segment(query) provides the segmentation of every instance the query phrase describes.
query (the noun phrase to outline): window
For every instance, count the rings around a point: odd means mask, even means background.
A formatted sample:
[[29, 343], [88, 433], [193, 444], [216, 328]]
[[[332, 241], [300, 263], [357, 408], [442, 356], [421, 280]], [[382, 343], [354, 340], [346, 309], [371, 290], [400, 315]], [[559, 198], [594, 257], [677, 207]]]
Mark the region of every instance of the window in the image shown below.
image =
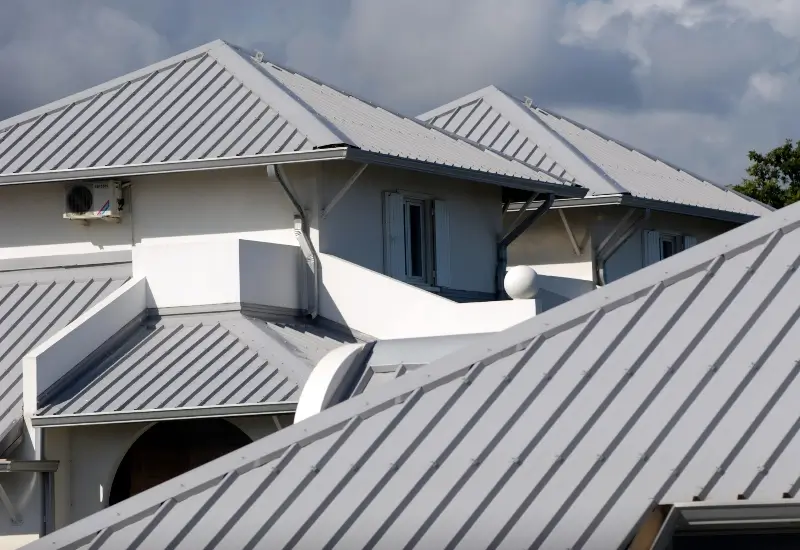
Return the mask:
[[688, 235], [680, 235], [655, 231], [644, 231], [644, 263], [645, 267], [664, 259], [671, 257], [679, 252], [696, 244], [696, 239]]
[[427, 259], [432, 243], [428, 236], [430, 232], [426, 214], [426, 201], [406, 198], [404, 202], [405, 258], [406, 267], [405, 272], [406, 278], [423, 282], [427, 282]]
[[417, 284], [446, 286], [449, 281], [450, 260], [449, 217], [445, 202], [401, 193], [390, 192], [385, 194], [385, 270], [387, 274], [398, 279]]
[[660, 235], [661, 247], [661, 259], [665, 259], [672, 256], [678, 252], [678, 237], [673, 235], [665, 235]]

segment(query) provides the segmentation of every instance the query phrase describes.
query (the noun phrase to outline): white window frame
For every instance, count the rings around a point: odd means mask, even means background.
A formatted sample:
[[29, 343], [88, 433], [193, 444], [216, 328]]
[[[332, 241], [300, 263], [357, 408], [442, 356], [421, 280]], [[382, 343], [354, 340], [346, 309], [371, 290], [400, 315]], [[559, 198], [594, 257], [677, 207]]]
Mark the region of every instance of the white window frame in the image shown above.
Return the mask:
[[[695, 245], [697, 241], [693, 236], [670, 232], [666, 232], [651, 230], [645, 230], [643, 234], [644, 249], [643, 250], [643, 258], [645, 267], [659, 261], [666, 259], [663, 254], [663, 243], [666, 241], [672, 242], [674, 251], [673, 256]], [[658, 245], [657, 254], [654, 254], [651, 248], [657, 239]]]
[[[385, 192], [384, 227], [384, 268], [386, 274], [412, 284], [436, 290], [443, 284], [449, 283], [450, 271], [450, 242], [449, 217], [446, 201], [437, 200], [429, 195], [398, 190]], [[411, 233], [408, 223], [410, 205], [418, 205], [422, 207], [422, 276], [410, 276], [412, 259], [410, 243]], [[402, 229], [391, 225], [399, 223], [399, 203], [389, 204], [390, 196], [396, 201], [402, 200]], [[396, 265], [400, 260], [400, 252], [396, 247], [402, 247], [403, 266]], [[402, 233], [403, 243], [397, 242]], [[438, 218], [436, 212], [438, 208], [439, 212]]]

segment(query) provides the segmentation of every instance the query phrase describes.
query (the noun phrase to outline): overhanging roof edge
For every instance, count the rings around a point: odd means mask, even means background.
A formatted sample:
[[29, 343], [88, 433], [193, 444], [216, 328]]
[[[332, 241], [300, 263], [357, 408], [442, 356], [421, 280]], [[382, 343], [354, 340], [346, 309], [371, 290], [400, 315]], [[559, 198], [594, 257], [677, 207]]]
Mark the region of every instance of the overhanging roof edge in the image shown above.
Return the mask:
[[230, 157], [145, 164], [102, 167], [0, 175], [0, 186], [33, 183], [45, 183], [85, 179], [119, 177], [202, 171], [207, 170], [242, 168], [275, 164], [310, 162], [332, 160], [341, 160], [345, 158], [348, 146], [323, 149], [242, 157]]
[[235, 417], [280, 414], [294, 414], [297, 404], [296, 400], [291, 402], [276, 402], [221, 405], [164, 409], [157, 409], [103, 412], [97, 413], [32, 416], [31, 421], [32, 426], [40, 428], [49, 428], [88, 425], [114, 424], [168, 420], [180, 420], [204, 418]]
[[533, 179], [521, 178], [471, 169], [403, 158], [351, 148], [346, 152], [346, 159], [362, 163], [389, 166], [482, 183], [497, 185], [521, 190], [552, 194], [563, 197], [584, 197], [589, 190], [579, 186], [573, 186], [543, 182]]

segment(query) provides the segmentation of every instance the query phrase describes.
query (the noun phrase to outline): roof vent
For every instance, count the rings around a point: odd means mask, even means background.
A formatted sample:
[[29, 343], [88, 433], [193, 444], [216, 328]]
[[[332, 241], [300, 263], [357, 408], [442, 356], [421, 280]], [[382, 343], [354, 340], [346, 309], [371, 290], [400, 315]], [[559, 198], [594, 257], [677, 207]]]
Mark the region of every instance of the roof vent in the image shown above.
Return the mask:
[[263, 61], [264, 57], [264, 56], [263, 52], [259, 51], [256, 51], [255, 54], [254, 58], [256, 62], [260, 63]]
[[533, 106], [533, 102], [531, 98], [526, 96], [524, 98], [524, 103], [526, 107], [530, 108]]

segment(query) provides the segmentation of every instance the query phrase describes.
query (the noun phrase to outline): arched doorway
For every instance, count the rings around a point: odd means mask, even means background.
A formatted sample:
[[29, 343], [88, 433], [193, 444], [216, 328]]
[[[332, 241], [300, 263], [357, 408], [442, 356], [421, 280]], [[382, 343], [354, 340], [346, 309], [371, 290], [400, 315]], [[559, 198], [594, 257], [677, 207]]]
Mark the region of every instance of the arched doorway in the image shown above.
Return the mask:
[[252, 442], [250, 438], [230, 422], [220, 419], [200, 419], [196, 420], [169, 421], [156, 424], [135, 441], [122, 460], [113, 480], [109, 496], [109, 505], [112, 505], [246, 445]]

